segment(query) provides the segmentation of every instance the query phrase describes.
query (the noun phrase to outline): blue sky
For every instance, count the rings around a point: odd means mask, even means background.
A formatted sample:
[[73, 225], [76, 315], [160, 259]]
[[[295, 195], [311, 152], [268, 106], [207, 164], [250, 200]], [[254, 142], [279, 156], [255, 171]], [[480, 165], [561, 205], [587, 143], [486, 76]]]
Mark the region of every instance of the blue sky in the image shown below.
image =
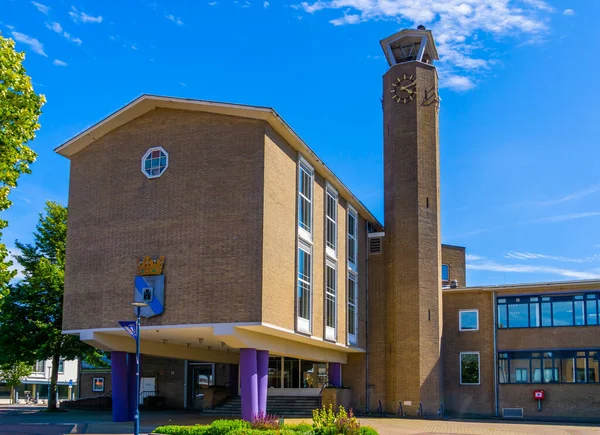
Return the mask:
[[383, 221], [381, 79], [387, 68], [378, 41], [400, 29], [423, 24], [433, 30], [441, 57], [438, 67], [442, 99], [440, 117], [442, 220], [443, 241], [468, 247], [468, 285], [600, 278], [600, 146], [598, 57], [600, 2], [579, 0], [351, 0], [293, 2], [242, 0], [188, 1], [52, 1], [0, 0], [0, 32], [16, 40], [18, 49], [27, 52], [25, 64], [37, 91], [47, 96], [40, 130], [31, 145], [40, 154], [31, 175], [24, 176], [11, 196], [15, 204], [4, 216], [10, 223], [3, 240], [11, 247], [15, 239], [29, 241], [45, 199], [67, 202], [69, 163], [52, 149], [140, 95], [150, 93], [274, 107], [377, 216]]

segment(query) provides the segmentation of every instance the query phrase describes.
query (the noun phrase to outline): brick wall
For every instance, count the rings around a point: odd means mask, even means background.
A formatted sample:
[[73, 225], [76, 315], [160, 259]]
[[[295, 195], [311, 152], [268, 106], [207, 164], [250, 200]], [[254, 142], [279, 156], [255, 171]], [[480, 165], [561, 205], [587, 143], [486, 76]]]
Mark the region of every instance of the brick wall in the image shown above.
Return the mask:
[[[443, 292], [443, 308], [444, 318], [442, 347], [443, 351], [444, 373], [444, 397], [445, 409], [449, 414], [462, 415], [494, 415], [494, 363], [493, 340], [493, 309], [491, 293], [482, 291], [476, 292], [471, 291], [461, 293]], [[460, 385], [460, 356], [460, 352], [480, 352], [480, 385]], [[466, 309], [479, 309], [479, 331], [459, 331], [459, 311]]]
[[[385, 251], [386, 265], [386, 325], [385, 332], [387, 336], [386, 361], [387, 384], [385, 405], [388, 411], [394, 411], [399, 400], [413, 402], [406, 410], [414, 416], [421, 401], [426, 415], [436, 415], [441, 399], [442, 380], [440, 359], [441, 311], [441, 255], [439, 225], [439, 181], [438, 120], [436, 104], [425, 99], [425, 93], [437, 90], [437, 73], [432, 66], [413, 61], [392, 66], [383, 78], [384, 134]], [[407, 104], [398, 104], [391, 97], [389, 90], [399, 77], [412, 76], [417, 80], [418, 97]]]
[[[78, 381], [79, 389], [79, 398], [85, 398], [101, 396], [106, 395], [110, 396], [112, 392], [112, 376], [109, 368], [109, 370], [105, 372], [81, 372], [80, 377]], [[93, 391], [93, 378], [104, 378], [104, 392], [97, 392]]]
[[467, 287], [466, 278], [466, 267], [465, 248], [457, 246], [442, 244], [441, 248], [442, 254], [442, 264], [447, 264], [449, 267], [449, 283], [456, 279], [459, 287]]
[[[261, 321], [261, 299], [264, 127], [263, 122], [227, 116], [185, 111], [159, 109], [148, 113], [111, 132], [72, 157], [69, 199], [69, 217], [63, 329], [116, 327], [117, 320], [130, 317], [136, 262], [144, 256], [166, 256], [165, 314], [150, 319], [151, 324], [197, 324], [219, 322]], [[169, 153], [169, 167], [160, 178], [149, 180], [140, 171], [141, 160], [147, 148], [162, 145]]]

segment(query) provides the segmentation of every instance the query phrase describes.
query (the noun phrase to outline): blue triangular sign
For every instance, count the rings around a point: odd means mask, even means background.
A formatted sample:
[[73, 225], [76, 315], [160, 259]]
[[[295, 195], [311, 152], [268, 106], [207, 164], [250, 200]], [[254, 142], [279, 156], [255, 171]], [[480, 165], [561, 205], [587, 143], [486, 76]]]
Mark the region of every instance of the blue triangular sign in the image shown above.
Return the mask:
[[120, 321], [118, 322], [135, 340], [136, 338], [136, 321]]

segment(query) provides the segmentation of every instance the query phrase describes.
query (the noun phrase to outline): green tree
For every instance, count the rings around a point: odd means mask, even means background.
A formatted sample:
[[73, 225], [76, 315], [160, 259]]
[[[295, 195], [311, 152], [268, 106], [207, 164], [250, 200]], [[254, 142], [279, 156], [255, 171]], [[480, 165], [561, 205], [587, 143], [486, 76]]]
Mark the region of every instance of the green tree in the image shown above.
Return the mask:
[[23, 268], [24, 278], [16, 283], [9, 285], [9, 291], [4, 299], [0, 316], [0, 364], [13, 364], [17, 362], [23, 362], [31, 365], [40, 360], [52, 359], [52, 366], [48, 410], [56, 410], [56, 390], [59, 362], [61, 358], [71, 360], [79, 357], [93, 364], [102, 366], [101, 353], [74, 336], [62, 334], [62, 325], [67, 217], [67, 208], [54, 202], [49, 201], [40, 217], [34, 236], [34, 242], [30, 244], [15, 243], [20, 252], [16, 258]]
[[[12, 204], [8, 197], [12, 188], [16, 187], [18, 178], [25, 173], [30, 173], [30, 166], [35, 160], [37, 154], [25, 144], [35, 138], [35, 131], [39, 129], [38, 119], [41, 113], [41, 109], [45, 101], [45, 97], [35, 93], [28, 75], [22, 64], [26, 54], [16, 52], [14, 40], [5, 38], [0, 33], [0, 212], [7, 210]], [[0, 300], [6, 291], [6, 287], [15, 274], [9, 267], [13, 265], [8, 259], [8, 252], [4, 244], [0, 244]], [[0, 231], [7, 226], [7, 222], [0, 219]]]
[[22, 362], [18, 362], [14, 364], [0, 367], [0, 382], [4, 382], [7, 386], [11, 388], [10, 396], [11, 400], [14, 400], [15, 394], [15, 388], [19, 386], [23, 382], [21, 381], [32, 373], [32, 365]]

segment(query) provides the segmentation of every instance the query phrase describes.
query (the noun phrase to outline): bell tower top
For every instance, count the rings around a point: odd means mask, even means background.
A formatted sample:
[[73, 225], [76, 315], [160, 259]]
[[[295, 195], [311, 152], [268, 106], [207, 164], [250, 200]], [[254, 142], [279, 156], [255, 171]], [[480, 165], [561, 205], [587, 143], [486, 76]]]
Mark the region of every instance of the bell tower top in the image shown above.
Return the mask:
[[417, 61], [429, 64], [432, 64], [434, 60], [439, 60], [437, 51], [431, 31], [427, 30], [424, 26], [420, 25], [417, 29], [405, 29], [390, 36], [380, 41], [383, 50], [390, 66], [406, 62]]

